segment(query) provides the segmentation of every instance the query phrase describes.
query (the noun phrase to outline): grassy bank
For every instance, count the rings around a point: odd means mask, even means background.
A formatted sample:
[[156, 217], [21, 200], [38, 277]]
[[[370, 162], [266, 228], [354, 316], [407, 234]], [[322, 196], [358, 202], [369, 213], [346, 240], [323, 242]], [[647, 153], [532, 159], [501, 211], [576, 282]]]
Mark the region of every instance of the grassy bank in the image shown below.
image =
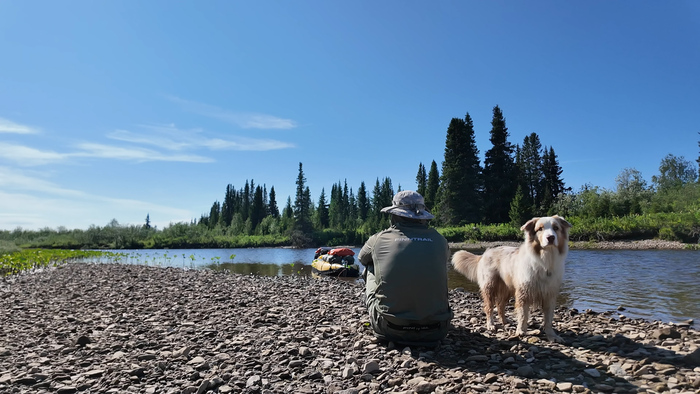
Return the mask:
[[[163, 230], [145, 229], [135, 226], [92, 228], [85, 230], [57, 230], [45, 229], [38, 231], [17, 230], [0, 232], [0, 252], [32, 248], [65, 249], [175, 249], [273, 247], [289, 246], [302, 247], [314, 247], [324, 245], [360, 245], [372, 234], [364, 229], [334, 230], [326, 229], [307, 234], [296, 231], [289, 234], [245, 235], [230, 235], [198, 225], [176, 224]], [[570, 236], [572, 241], [589, 243], [656, 239], [666, 241], [675, 241], [697, 246], [700, 235], [700, 212], [660, 213], [608, 218], [590, 218], [566, 217], [572, 225]], [[444, 227], [437, 230], [451, 242], [501, 242], [522, 240], [522, 235], [519, 226], [508, 224], [485, 225], [481, 224], [469, 224], [458, 227]]]
[[[697, 244], [700, 233], [700, 213], [661, 213], [657, 214], [637, 215], [612, 218], [582, 218], [572, 217], [567, 219], [572, 225], [570, 236], [571, 241], [589, 242], [629, 241], [633, 240], [656, 239], [667, 241], [677, 241], [688, 244]], [[482, 242], [515, 241], [522, 239], [522, 233], [519, 227], [509, 224], [485, 225], [471, 224], [459, 227], [442, 228], [438, 230], [451, 242]]]

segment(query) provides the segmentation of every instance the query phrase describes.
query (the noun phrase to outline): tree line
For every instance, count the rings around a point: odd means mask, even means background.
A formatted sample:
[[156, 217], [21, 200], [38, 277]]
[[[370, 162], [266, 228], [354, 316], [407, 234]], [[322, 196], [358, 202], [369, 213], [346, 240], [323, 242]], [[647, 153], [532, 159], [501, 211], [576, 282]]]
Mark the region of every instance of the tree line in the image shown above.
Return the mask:
[[[528, 135], [520, 146], [511, 143], [501, 108], [494, 106], [490, 140], [493, 145], [485, 154], [484, 164], [480, 163], [473, 122], [468, 112], [464, 118], [453, 118], [448, 125], [441, 174], [434, 159], [429, 170], [419, 162], [415, 189], [424, 196], [427, 208], [436, 215], [435, 226], [456, 226], [471, 223], [491, 223], [519, 222], [526, 217], [549, 212], [559, 194], [567, 191], [562, 178], [562, 170], [553, 146], [543, 147], [536, 132]], [[388, 225], [388, 219], [379, 211], [390, 204], [395, 191], [390, 178], [376, 179], [371, 193], [363, 180], [356, 191], [344, 181], [333, 184], [328, 195], [322, 188], [318, 201], [312, 201], [303, 170], [300, 162], [294, 202], [289, 197], [281, 214], [277, 209], [273, 187], [266, 195], [265, 186], [258, 185], [253, 193], [254, 182], [246, 180], [245, 186], [238, 190], [228, 184], [223, 204], [214, 202], [208, 215], [202, 215], [198, 223], [211, 229], [218, 226], [235, 234], [268, 234], [273, 231], [310, 233], [327, 229], [344, 231], [360, 229], [364, 233], [375, 232]]]
[[[530, 217], [557, 214], [567, 217], [590, 218], [612, 218], [633, 215], [698, 212], [700, 208], [700, 190], [697, 167], [684, 158], [669, 154], [660, 163], [659, 174], [653, 176], [649, 185], [635, 168], [624, 168], [616, 179], [616, 190], [609, 190], [586, 184], [577, 192], [566, 186], [562, 177], [563, 171], [553, 146], [544, 145], [536, 133], [528, 134], [519, 145], [511, 143], [505, 118], [500, 108], [496, 105], [493, 109], [489, 141], [491, 145], [480, 161], [472, 118], [468, 112], [464, 118], [452, 118], [447, 126], [443, 161], [440, 168], [434, 159], [428, 167], [418, 162], [415, 189], [424, 196], [427, 208], [437, 217], [431, 224], [442, 229], [506, 224], [516, 229]], [[151, 227], [148, 214], [144, 226], [120, 226], [115, 220], [104, 228], [93, 226], [86, 231], [57, 231], [77, 245], [101, 245], [110, 243], [119, 247], [218, 247], [235, 246], [234, 238], [240, 240], [248, 237], [247, 246], [290, 244], [300, 246], [316, 244], [360, 244], [370, 235], [389, 225], [388, 215], [381, 214], [381, 208], [391, 205], [393, 195], [402, 189], [400, 185], [395, 190], [390, 177], [376, 178], [371, 191], [363, 180], [357, 189], [348, 185], [346, 180], [332, 184], [328, 192], [323, 187], [316, 202], [312, 200], [302, 163], [299, 163], [294, 199], [287, 197], [285, 205], [280, 209], [274, 188], [247, 179], [240, 189], [231, 184], [227, 185], [222, 201], [215, 201], [207, 213], [189, 223], [176, 223], [160, 230]], [[27, 232], [18, 230], [0, 232], [0, 240], [26, 236]], [[691, 237], [700, 235], [700, 228], [691, 227], [682, 231]], [[38, 232], [49, 237], [51, 232], [46, 229]]]

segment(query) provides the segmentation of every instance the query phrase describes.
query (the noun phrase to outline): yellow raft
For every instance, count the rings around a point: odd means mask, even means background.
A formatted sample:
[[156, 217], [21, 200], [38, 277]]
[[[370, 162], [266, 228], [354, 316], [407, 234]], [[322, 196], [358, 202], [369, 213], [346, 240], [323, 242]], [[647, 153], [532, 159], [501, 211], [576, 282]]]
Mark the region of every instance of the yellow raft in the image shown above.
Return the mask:
[[354, 263], [354, 252], [347, 248], [337, 248], [321, 247], [316, 252], [311, 265], [313, 273], [318, 275], [340, 277], [359, 277], [360, 273], [359, 265]]
[[359, 277], [360, 273], [358, 264], [345, 265], [347, 264], [332, 263], [318, 259], [314, 259], [312, 263], [312, 269], [314, 273], [321, 275], [329, 276], [346, 277]]

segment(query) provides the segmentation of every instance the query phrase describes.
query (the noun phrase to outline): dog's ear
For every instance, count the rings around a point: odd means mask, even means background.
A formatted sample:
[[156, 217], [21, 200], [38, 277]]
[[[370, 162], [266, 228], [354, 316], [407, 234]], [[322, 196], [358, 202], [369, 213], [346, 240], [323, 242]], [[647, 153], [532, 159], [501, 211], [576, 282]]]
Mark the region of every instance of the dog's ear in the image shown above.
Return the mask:
[[557, 215], [554, 215], [553, 218], [557, 220], [562, 227], [567, 228], [567, 229], [572, 227], [572, 225], [562, 217]]
[[539, 218], [540, 217], [536, 217], [531, 219], [523, 225], [520, 229], [523, 231], [533, 232], [536, 223]]

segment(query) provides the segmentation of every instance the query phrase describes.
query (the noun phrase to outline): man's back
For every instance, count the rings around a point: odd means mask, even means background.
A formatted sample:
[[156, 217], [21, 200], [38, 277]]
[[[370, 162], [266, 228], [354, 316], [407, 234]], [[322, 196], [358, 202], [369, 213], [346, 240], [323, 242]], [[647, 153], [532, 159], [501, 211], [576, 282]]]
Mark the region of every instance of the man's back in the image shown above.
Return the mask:
[[[378, 320], [384, 320], [393, 332], [383, 333], [388, 339], [397, 340], [404, 339], [407, 343], [419, 341], [421, 336], [434, 340], [443, 337], [446, 332], [447, 326], [453, 315], [449, 307], [447, 283], [447, 264], [449, 257], [449, 248], [446, 239], [434, 229], [420, 223], [398, 223], [390, 228], [374, 235], [368, 240], [358, 256], [359, 260], [367, 267], [366, 299], [370, 313], [375, 312]], [[441, 333], [432, 332], [436, 325]], [[375, 327], [375, 331], [382, 331], [382, 327]]]

